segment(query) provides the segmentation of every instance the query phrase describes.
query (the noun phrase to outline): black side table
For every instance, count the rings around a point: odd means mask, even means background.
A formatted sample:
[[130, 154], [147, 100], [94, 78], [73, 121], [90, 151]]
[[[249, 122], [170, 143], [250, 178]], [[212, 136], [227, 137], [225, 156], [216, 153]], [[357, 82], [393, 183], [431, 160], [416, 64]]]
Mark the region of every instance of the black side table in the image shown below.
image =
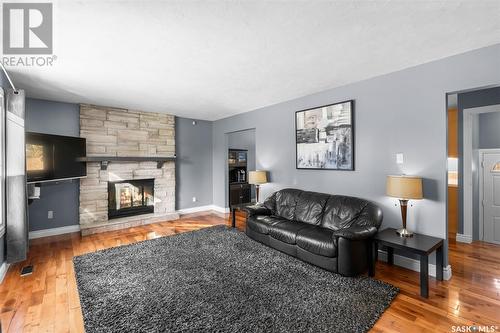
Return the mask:
[[256, 202], [247, 202], [249, 203], [235, 204], [230, 206], [230, 211], [232, 218], [232, 225], [231, 223], [232, 228], [235, 228], [236, 224], [236, 219], [235, 212], [238, 210], [244, 210], [244, 208], [251, 206], [256, 205]]
[[428, 257], [432, 252], [436, 251], [436, 279], [442, 281], [443, 279], [443, 246], [444, 240], [439, 238], [429, 236], [420, 234], [415, 234], [411, 237], [405, 238], [400, 236], [396, 233], [396, 229], [388, 228], [378, 233], [373, 239], [374, 252], [372, 254], [372, 265], [373, 269], [369, 271], [374, 275], [374, 262], [378, 248], [378, 244], [382, 245], [387, 247], [387, 261], [389, 265], [392, 265], [394, 260], [394, 249], [397, 249], [403, 252], [415, 254], [419, 256], [420, 260], [420, 293], [422, 297], [428, 298], [429, 289], [428, 282]]

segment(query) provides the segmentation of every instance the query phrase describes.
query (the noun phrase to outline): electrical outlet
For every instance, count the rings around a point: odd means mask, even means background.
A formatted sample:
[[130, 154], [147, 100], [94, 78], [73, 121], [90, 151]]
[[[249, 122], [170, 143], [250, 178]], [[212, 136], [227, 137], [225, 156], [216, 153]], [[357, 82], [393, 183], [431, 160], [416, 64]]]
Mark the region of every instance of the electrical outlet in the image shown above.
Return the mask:
[[194, 196], [192, 199], [192, 202], [196, 202], [197, 200], [196, 196], [195, 198]]
[[399, 164], [404, 164], [404, 157], [403, 153], [397, 153], [396, 156], [396, 163]]
[[53, 219], [53, 212], [54, 211], [50, 210], [48, 212], [48, 219]]

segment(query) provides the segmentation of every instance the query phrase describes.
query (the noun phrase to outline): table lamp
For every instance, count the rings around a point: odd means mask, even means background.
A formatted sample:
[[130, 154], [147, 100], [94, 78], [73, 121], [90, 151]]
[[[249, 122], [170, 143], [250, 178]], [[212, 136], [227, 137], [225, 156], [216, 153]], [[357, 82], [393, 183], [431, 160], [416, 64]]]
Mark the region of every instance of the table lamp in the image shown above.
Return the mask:
[[259, 170], [255, 170], [257, 171], [250, 171], [249, 174], [249, 184], [251, 184], [255, 185], [256, 191], [256, 201], [259, 202], [259, 188], [261, 184], [264, 184], [268, 182], [267, 177], [267, 171]]
[[422, 178], [414, 176], [409, 176], [403, 175], [401, 176], [387, 176], [386, 193], [389, 196], [394, 197], [399, 199], [401, 210], [403, 228], [397, 230], [398, 235], [401, 237], [412, 237], [414, 234], [406, 229], [407, 215], [407, 207], [409, 199], [416, 200], [423, 199], [422, 188]]

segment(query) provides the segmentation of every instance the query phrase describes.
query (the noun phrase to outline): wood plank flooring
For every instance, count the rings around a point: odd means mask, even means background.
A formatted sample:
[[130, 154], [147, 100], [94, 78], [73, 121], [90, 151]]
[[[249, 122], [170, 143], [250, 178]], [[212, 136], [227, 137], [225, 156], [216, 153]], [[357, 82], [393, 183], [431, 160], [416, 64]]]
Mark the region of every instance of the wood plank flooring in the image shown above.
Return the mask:
[[[4, 281], [0, 286], [0, 318], [3, 332], [84, 332], [83, 323], [72, 262], [74, 256], [98, 250], [193, 230], [220, 224], [230, 224], [230, 218], [212, 213], [199, 213], [185, 216], [179, 220], [147, 225], [128, 229], [81, 237], [79, 233], [36, 239], [31, 242], [28, 261], [11, 266]], [[400, 288], [401, 292], [373, 328], [372, 332], [452, 332], [452, 325], [474, 325], [497, 326], [496, 331], [500, 331], [500, 246], [479, 242], [471, 244], [450, 244], [449, 255], [454, 277], [449, 281], [440, 282], [430, 278], [430, 299], [424, 299], [419, 296], [418, 273], [394, 266], [389, 266], [381, 262], [377, 263], [376, 278], [390, 283]], [[20, 268], [27, 264], [33, 264], [36, 269], [31, 276], [19, 277]], [[244, 215], [237, 215], [237, 228], [243, 231], [245, 226]]]

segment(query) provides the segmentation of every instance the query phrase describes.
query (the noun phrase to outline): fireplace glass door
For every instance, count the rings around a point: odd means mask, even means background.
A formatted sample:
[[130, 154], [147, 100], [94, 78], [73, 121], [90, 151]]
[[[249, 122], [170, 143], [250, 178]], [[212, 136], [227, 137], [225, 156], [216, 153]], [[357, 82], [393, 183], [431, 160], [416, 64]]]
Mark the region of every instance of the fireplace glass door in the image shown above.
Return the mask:
[[113, 182], [108, 182], [108, 218], [113, 218], [151, 213], [154, 213], [154, 179], [141, 179], [139, 180], [129, 180]]

